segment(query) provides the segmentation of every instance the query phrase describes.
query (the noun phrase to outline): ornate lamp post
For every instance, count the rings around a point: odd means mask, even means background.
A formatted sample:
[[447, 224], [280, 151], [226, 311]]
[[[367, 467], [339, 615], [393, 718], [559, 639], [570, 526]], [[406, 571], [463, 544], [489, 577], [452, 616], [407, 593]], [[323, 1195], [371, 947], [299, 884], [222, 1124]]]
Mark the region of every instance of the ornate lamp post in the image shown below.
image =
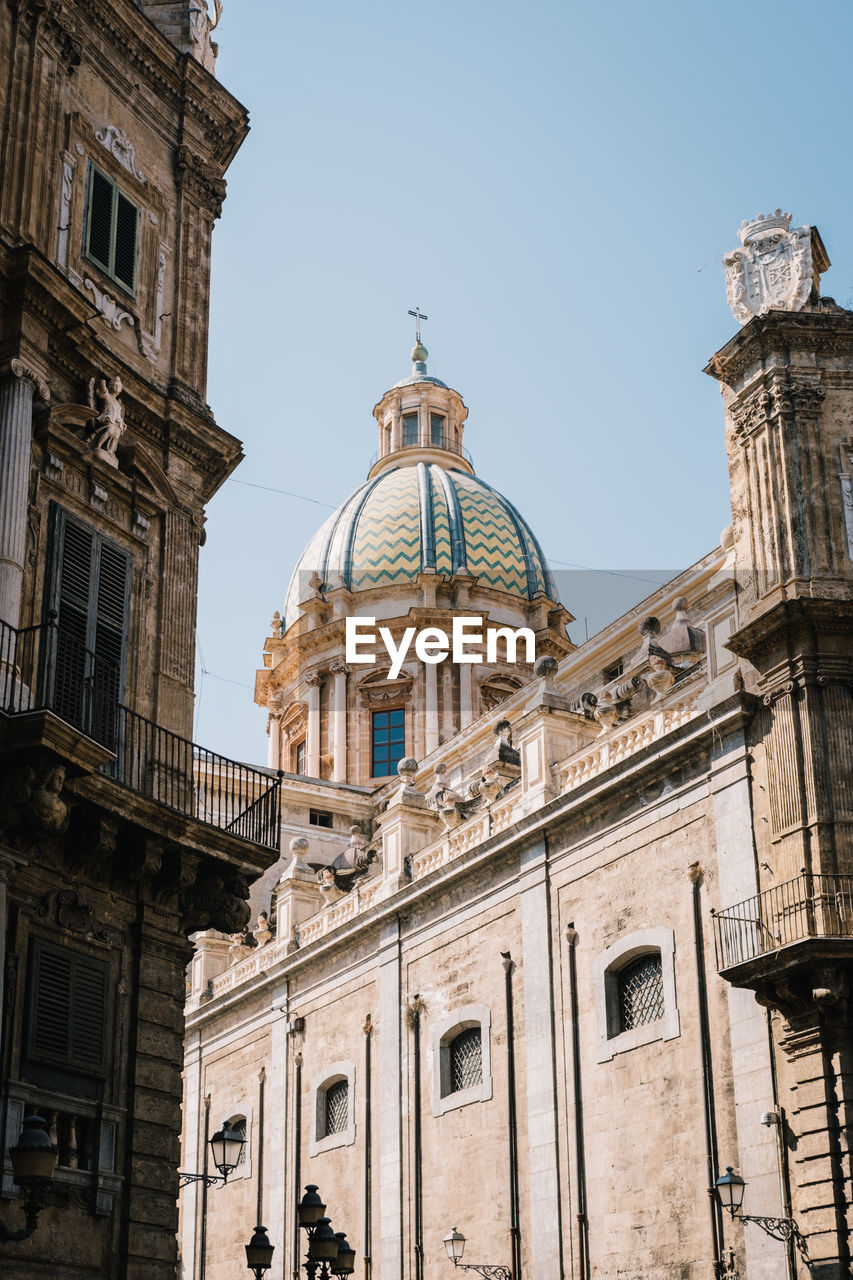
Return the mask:
[[488, 1280], [511, 1280], [511, 1274], [509, 1269], [501, 1265], [485, 1264], [465, 1264], [461, 1262], [466, 1241], [466, 1237], [454, 1227], [444, 1239], [444, 1243], [449, 1259], [453, 1261], [454, 1266], [464, 1270], [473, 1270]]
[[0, 1223], [0, 1244], [24, 1240], [36, 1231], [38, 1215], [43, 1207], [43, 1194], [51, 1182], [57, 1162], [57, 1152], [50, 1142], [46, 1129], [46, 1121], [41, 1117], [33, 1115], [25, 1118], [16, 1146], [10, 1148], [14, 1183], [26, 1189], [26, 1196], [24, 1202], [25, 1226], [16, 1231], [12, 1231]]
[[791, 1216], [783, 1218], [742, 1214], [741, 1209], [746, 1183], [729, 1165], [725, 1174], [716, 1180], [716, 1190], [722, 1207], [728, 1210], [733, 1220], [753, 1223], [772, 1238], [788, 1243], [793, 1240], [804, 1262], [809, 1263], [806, 1239], [802, 1235], [796, 1222]]
[[270, 1269], [275, 1248], [268, 1240], [266, 1228], [261, 1225], [257, 1225], [252, 1239], [245, 1247], [248, 1269], [254, 1272], [255, 1280], [262, 1280], [264, 1272]]
[[245, 1142], [245, 1136], [226, 1122], [223, 1122], [222, 1127], [210, 1138], [209, 1142], [214, 1164], [219, 1172], [219, 1176], [205, 1173], [191, 1173], [179, 1172], [180, 1188], [195, 1182], [201, 1182], [208, 1186], [221, 1182], [226, 1185], [229, 1176], [239, 1162]]
[[347, 1242], [345, 1233], [332, 1231], [330, 1219], [325, 1216], [326, 1205], [321, 1201], [316, 1184], [306, 1185], [305, 1194], [299, 1203], [297, 1211], [299, 1226], [308, 1232], [308, 1251], [304, 1265], [305, 1271], [310, 1280], [327, 1280], [331, 1277], [344, 1277], [352, 1274], [355, 1266], [355, 1251]]

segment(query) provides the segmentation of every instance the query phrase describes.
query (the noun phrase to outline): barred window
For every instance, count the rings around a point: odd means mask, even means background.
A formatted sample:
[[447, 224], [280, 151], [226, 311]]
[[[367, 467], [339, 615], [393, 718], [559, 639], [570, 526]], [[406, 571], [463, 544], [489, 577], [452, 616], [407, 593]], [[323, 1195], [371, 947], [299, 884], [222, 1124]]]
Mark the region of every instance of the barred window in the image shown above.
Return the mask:
[[340, 1080], [330, 1085], [325, 1092], [324, 1107], [326, 1136], [343, 1132], [347, 1129], [348, 1121], [349, 1097], [349, 1086], [347, 1080]]
[[642, 955], [628, 963], [618, 974], [619, 1010], [619, 1023], [621, 1033], [659, 1020], [664, 1014], [664, 998], [662, 965], [660, 952]]
[[449, 1043], [450, 1075], [450, 1092], [457, 1092], [482, 1083], [483, 1079], [482, 1054], [482, 1036], [480, 1026], [464, 1029]]

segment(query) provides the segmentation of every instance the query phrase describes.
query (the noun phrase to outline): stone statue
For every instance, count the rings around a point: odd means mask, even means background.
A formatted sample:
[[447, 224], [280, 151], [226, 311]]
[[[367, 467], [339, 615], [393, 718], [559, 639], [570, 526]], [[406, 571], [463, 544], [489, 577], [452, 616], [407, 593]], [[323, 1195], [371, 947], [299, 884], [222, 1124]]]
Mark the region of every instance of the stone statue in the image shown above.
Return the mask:
[[265, 911], [261, 911], [258, 916], [257, 923], [253, 933], [257, 946], [261, 947], [267, 944], [273, 935], [270, 927], [268, 913]]
[[62, 832], [67, 825], [67, 807], [60, 797], [65, 782], [66, 772], [64, 765], [59, 764], [46, 771], [29, 797], [28, 810], [37, 826], [46, 832]]
[[218, 47], [211, 39], [211, 34], [220, 21], [222, 10], [221, 0], [214, 0], [214, 17], [211, 21], [206, 0], [193, 0], [188, 9], [189, 25], [189, 42], [191, 55], [210, 72], [214, 71]]
[[96, 394], [103, 407], [94, 419], [94, 434], [90, 443], [94, 453], [103, 461], [114, 467], [118, 466], [116, 454], [118, 444], [125, 431], [124, 410], [118, 398], [123, 389], [120, 378], [116, 377], [109, 380], [101, 379], [95, 392], [95, 378], [89, 380], [89, 402], [92, 409], [96, 409]]

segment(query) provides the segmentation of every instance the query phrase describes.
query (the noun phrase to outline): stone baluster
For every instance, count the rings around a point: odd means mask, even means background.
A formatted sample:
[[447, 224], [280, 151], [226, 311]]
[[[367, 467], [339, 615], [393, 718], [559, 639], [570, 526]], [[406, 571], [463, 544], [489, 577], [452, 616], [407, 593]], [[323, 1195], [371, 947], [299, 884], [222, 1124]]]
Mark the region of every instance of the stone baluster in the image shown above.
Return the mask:
[[26, 549], [28, 494], [31, 453], [33, 399], [36, 390], [44, 401], [49, 398], [49, 389], [40, 374], [19, 359], [13, 359], [8, 367], [12, 376], [6, 376], [0, 383], [0, 619], [16, 627], [20, 626], [24, 564]]

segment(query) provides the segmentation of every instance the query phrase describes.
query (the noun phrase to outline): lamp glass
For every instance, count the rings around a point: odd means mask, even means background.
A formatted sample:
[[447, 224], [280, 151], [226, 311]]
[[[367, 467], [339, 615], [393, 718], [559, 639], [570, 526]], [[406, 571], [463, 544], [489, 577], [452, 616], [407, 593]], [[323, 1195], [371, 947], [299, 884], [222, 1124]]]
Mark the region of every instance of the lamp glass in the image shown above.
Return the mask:
[[16, 1183], [46, 1183], [50, 1181], [56, 1168], [58, 1155], [50, 1140], [46, 1130], [46, 1121], [40, 1116], [33, 1115], [25, 1118], [16, 1146], [11, 1148], [9, 1153], [12, 1161], [13, 1179]]
[[722, 1206], [729, 1211], [732, 1215], [739, 1210], [742, 1205], [745, 1187], [745, 1181], [734, 1173], [732, 1167], [728, 1166], [725, 1174], [716, 1180], [715, 1186]]
[[448, 1258], [456, 1263], [462, 1258], [466, 1241], [466, 1237], [453, 1226], [449, 1234], [444, 1239], [444, 1243]]
[[214, 1164], [222, 1176], [226, 1178], [238, 1164], [245, 1142], [243, 1134], [230, 1126], [227, 1122], [223, 1122], [221, 1129], [216, 1132], [209, 1141]]
[[268, 1240], [266, 1228], [262, 1225], [258, 1225], [250, 1242], [245, 1246], [247, 1263], [247, 1268], [258, 1268], [267, 1269], [271, 1266], [274, 1250], [274, 1246]]
[[315, 1225], [325, 1213], [326, 1206], [319, 1195], [317, 1186], [313, 1184], [308, 1184], [298, 1206], [298, 1217], [300, 1226], [305, 1228]]
[[338, 1249], [338, 1240], [331, 1228], [330, 1221], [327, 1217], [321, 1217], [318, 1221], [309, 1245], [309, 1258], [313, 1261], [329, 1261], [336, 1260]]
[[355, 1250], [349, 1245], [345, 1233], [338, 1231], [335, 1235], [338, 1244], [337, 1257], [330, 1267], [333, 1276], [347, 1276], [353, 1274], [355, 1263]]

